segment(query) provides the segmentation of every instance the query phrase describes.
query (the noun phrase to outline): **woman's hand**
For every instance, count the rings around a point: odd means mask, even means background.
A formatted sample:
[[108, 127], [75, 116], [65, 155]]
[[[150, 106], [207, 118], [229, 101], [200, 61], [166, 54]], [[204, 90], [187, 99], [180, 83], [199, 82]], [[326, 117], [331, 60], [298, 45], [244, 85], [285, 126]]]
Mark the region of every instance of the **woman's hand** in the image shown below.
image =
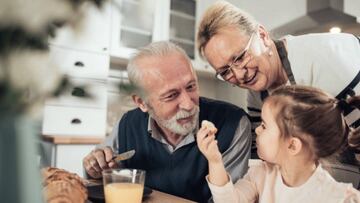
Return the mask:
[[210, 163], [221, 163], [222, 161], [222, 157], [220, 152], [218, 148], [217, 141], [215, 138], [215, 134], [217, 130], [213, 124], [211, 122], [207, 121], [203, 121], [200, 129], [198, 132], [196, 137], [198, 146], [200, 151], [202, 152], [209, 162]]

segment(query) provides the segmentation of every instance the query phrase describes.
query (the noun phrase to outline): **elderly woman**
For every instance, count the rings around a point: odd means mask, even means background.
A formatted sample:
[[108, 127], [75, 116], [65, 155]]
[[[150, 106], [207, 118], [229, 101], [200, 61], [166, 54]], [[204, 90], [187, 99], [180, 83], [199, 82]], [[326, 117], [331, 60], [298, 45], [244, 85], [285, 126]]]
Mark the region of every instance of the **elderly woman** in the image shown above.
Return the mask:
[[[219, 1], [208, 8], [201, 20], [197, 36], [199, 52], [211, 65], [215, 69], [217, 78], [239, 87], [248, 89], [248, 110], [255, 127], [260, 120], [260, 110], [264, 99], [273, 89], [282, 85], [297, 84], [312, 86], [319, 88], [335, 96], [339, 99], [346, 99], [348, 95], [360, 94], [360, 85], [358, 85], [360, 78], [360, 39], [353, 35], [344, 33], [338, 34], [325, 33], [321, 34], [310, 34], [298, 36], [286, 36], [279, 40], [273, 40], [264, 26], [255, 21], [250, 15], [229, 3], [224, 1]], [[360, 110], [349, 107], [345, 113], [348, 125], [354, 127], [360, 126]]]

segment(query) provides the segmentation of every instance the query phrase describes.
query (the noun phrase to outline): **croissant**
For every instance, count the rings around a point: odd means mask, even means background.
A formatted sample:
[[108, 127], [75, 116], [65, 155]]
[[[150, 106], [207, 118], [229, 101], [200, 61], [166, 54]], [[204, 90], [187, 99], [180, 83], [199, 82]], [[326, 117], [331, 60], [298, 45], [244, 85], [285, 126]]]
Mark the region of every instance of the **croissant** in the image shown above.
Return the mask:
[[84, 203], [87, 199], [88, 194], [83, 180], [76, 174], [67, 172], [66, 170], [49, 167], [42, 169], [43, 183], [42, 181], [44, 197], [47, 203]]

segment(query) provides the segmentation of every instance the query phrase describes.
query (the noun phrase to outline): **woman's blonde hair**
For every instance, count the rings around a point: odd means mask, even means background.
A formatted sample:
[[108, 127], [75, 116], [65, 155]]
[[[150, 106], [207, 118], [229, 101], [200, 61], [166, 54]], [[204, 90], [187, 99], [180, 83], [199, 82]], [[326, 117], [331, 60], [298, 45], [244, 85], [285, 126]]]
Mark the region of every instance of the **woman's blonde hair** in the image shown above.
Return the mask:
[[204, 58], [204, 49], [210, 39], [219, 32], [222, 28], [227, 27], [236, 27], [245, 34], [249, 36], [256, 31], [258, 24], [253, 18], [253, 17], [240, 9], [229, 3], [225, 1], [218, 1], [210, 6], [205, 12], [200, 23], [197, 35], [197, 48], [200, 54], [200, 56]]

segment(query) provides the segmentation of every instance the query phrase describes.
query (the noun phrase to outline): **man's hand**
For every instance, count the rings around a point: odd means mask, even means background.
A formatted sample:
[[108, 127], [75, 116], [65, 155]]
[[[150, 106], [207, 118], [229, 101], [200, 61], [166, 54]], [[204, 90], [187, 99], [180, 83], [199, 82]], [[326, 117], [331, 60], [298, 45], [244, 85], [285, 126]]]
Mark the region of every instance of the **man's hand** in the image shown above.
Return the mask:
[[87, 174], [93, 178], [101, 178], [102, 176], [102, 171], [106, 169], [112, 168], [116, 168], [118, 167], [117, 163], [113, 160], [112, 161], [113, 155], [113, 151], [110, 147], [106, 147], [102, 149], [96, 149], [94, 150], [86, 156], [83, 160], [83, 165], [87, 173]]
[[218, 148], [217, 141], [216, 139], [215, 141], [215, 134], [217, 130], [213, 124], [211, 122], [207, 121], [203, 121], [200, 129], [197, 134], [196, 139], [197, 137], [197, 142], [199, 149], [204, 155], [210, 163], [218, 163], [222, 162], [222, 156]]

